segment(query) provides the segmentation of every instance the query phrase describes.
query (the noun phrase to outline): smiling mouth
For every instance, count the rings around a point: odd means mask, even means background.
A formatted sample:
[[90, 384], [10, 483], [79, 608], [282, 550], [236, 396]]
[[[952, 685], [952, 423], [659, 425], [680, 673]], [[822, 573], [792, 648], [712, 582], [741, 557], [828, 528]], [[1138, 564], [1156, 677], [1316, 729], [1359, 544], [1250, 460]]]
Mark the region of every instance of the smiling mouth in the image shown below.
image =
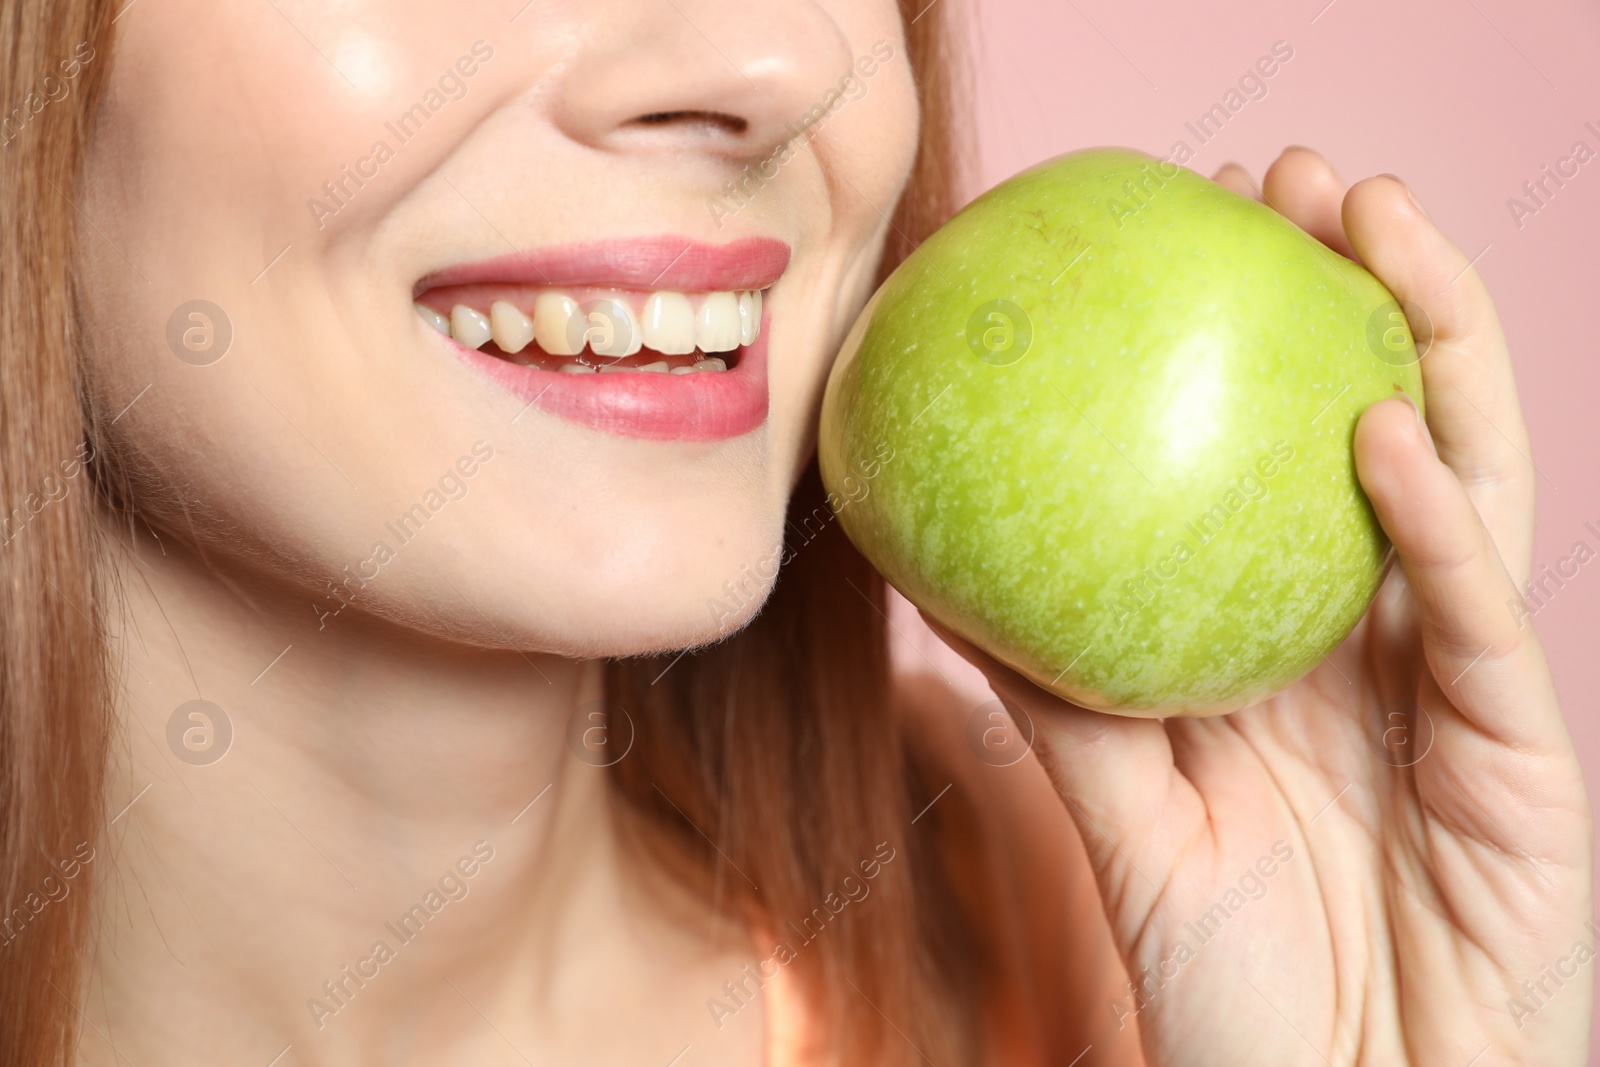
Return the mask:
[[411, 297], [419, 317], [468, 368], [494, 385], [558, 418], [607, 434], [659, 440], [715, 441], [750, 433], [765, 423], [769, 408], [767, 353], [773, 311], [764, 298], [788, 268], [791, 249], [776, 239], [748, 237], [719, 245], [666, 234], [533, 249], [446, 268], [416, 282]]
[[701, 292], [584, 287], [547, 288], [516, 284], [473, 283], [435, 286], [416, 296], [415, 310], [427, 324], [464, 347], [525, 367], [566, 374], [668, 374], [677, 376], [724, 373], [738, 365], [742, 349], [757, 342], [761, 331], [763, 291], [759, 289]]

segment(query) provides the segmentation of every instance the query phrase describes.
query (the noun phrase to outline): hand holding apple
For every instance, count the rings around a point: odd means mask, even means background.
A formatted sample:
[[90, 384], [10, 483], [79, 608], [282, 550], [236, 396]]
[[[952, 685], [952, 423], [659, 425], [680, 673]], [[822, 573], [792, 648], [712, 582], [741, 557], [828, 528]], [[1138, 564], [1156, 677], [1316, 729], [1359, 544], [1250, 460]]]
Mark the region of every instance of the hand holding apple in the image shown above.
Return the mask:
[[[1137, 987], [1103, 1008], [1108, 1028], [1137, 1025], [1149, 1067], [1405, 1064], [1414, 1067], [1580, 1066], [1585, 1060], [1594, 989], [1596, 927], [1592, 920], [1592, 820], [1584, 784], [1536, 634], [1505, 607], [1530, 572], [1534, 476], [1505, 341], [1481, 278], [1393, 177], [1368, 178], [1348, 190], [1316, 152], [1291, 148], [1265, 173], [1265, 201], [1338, 254], [1358, 257], [1398, 297], [1426, 310], [1434, 344], [1420, 366], [1429, 402], [1426, 425], [1409, 403], [1383, 399], [1362, 414], [1353, 442], [1359, 479], [1399, 557], [1364, 619], [1329, 659], [1289, 689], [1224, 718], [1153, 721], [1096, 714], [1056, 698], [952, 634], [947, 638], [981, 668], [1014, 715], [1028, 714], [1040, 727], [1038, 750], [1085, 841], [1115, 939]], [[1268, 859], [1272, 873], [1260, 898], [1234, 909], [1231, 894]], [[1229, 166], [1218, 178], [1248, 194], [1248, 175]]]
[[1216, 714], [1257, 701], [1302, 676], [1349, 633], [1377, 590], [1390, 547], [1357, 481], [1350, 445], [1361, 410], [1390, 395], [1422, 396], [1417, 352], [1398, 302], [1366, 270], [1329, 250], [1273, 210], [1182, 168], [1125, 150], [1095, 149], [1043, 163], [979, 197], [899, 267], [865, 309], [830, 378], [819, 437], [822, 477], [842, 499], [853, 460], [889, 440], [896, 450], [865, 498], [839, 511], [845, 531], [892, 584], [925, 611], [1034, 681], [1081, 705], [1133, 715]]

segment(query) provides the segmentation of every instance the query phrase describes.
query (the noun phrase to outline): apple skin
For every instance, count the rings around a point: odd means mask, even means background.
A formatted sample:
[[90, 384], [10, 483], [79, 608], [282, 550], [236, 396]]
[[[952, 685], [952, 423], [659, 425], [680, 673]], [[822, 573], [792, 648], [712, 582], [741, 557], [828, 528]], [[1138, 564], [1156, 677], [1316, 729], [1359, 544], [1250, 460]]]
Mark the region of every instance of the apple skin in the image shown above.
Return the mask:
[[1125, 149], [1093, 149], [1050, 160], [990, 190], [924, 243], [878, 290], [852, 329], [825, 391], [819, 438], [820, 470], [839, 520], [853, 542], [897, 589], [934, 619], [1047, 689], [1080, 706], [1134, 716], [1214, 715], [1248, 706], [1296, 681], [1334, 649], [1359, 621], [1383, 577], [1391, 549], [1357, 480], [1352, 451], [1353, 428], [1366, 406], [1402, 392], [1423, 405], [1418, 351], [1398, 303], [1371, 273], [1330, 251], [1271, 209], [1183, 168]]

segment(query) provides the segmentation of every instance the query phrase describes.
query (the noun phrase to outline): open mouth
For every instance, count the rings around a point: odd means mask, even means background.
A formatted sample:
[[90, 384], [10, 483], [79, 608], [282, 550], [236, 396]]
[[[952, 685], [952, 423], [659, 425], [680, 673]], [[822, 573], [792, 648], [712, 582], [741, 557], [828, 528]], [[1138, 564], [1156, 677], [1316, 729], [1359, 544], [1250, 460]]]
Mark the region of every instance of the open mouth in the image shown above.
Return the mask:
[[418, 317], [443, 337], [455, 355], [498, 386], [558, 417], [605, 433], [654, 439], [717, 440], [748, 433], [765, 422], [768, 410], [767, 339], [772, 313], [764, 297], [788, 267], [790, 246], [768, 238], [747, 238], [715, 245], [670, 234], [531, 250], [446, 269], [418, 281], [411, 295]]
[[461, 345], [520, 366], [566, 374], [647, 373], [682, 375], [723, 373], [739, 365], [740, 351], [760, 338], [762, 311], [762, 289], [692, 293], [665, 290], [647, 292], [587, 287], [553, 288], [482, 284], [437, 286], [420, 294], [414, 306], [425, 322]]

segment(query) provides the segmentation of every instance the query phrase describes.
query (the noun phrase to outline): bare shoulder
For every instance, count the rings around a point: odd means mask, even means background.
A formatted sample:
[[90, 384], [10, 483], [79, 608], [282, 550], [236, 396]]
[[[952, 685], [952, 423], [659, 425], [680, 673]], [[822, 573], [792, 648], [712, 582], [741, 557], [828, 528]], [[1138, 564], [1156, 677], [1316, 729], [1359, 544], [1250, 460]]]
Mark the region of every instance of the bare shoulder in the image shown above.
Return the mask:
[[918, 821], [931, 821], [942, 838], [947, 867], [982, 946], [987, 1020], [997, 1063], [1068, 1063], [1081, 1054], [1076, 1067], [1142, 1067], [1137, 1034], [1131, 1025], [1119, 1030], [1112, 1006], [1124, 989], [1127, 978], [1113, 948], [1091, 870], [1076, 829], [1043, 768], [1022, 740], [983, 732], [1005, 728], [989, 717], [991, 695], [960, 691], [932, 673], [906, 673], [896, 676], [896, 708], [921, 753], [931, 793], [940, 795]]

